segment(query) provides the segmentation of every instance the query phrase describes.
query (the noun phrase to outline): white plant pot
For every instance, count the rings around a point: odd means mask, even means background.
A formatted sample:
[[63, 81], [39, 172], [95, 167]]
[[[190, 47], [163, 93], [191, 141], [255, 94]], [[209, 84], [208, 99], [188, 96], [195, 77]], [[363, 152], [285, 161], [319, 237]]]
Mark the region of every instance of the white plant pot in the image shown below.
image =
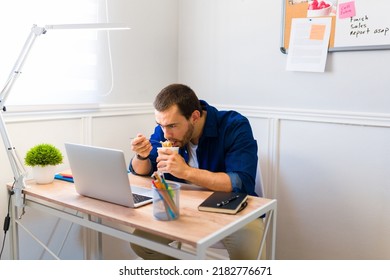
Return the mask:
[[32, 167], [33, 178], [35, 179], [36, 183], [41, 184], [48, 184], [53, 182], [54, 180], [55, 173], [56, 167], [55, 165], [48, 165], [48, 166], [41, 167], [43, 166], [36, 166]]

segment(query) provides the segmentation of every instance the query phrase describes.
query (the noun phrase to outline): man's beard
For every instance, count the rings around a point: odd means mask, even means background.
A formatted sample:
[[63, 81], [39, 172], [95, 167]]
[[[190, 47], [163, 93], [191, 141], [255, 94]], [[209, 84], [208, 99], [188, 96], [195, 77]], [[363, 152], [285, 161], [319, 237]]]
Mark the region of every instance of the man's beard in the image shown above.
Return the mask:
[[179, 146], [184, 147], [191, 141], [193, 135], [194, 129], [194, 124], [193, 126], [190, 122], [189, 125], [189, 126], [187, 131], [185, 135], [184, 135], [182, 140], [178, 141], [181, 145]]

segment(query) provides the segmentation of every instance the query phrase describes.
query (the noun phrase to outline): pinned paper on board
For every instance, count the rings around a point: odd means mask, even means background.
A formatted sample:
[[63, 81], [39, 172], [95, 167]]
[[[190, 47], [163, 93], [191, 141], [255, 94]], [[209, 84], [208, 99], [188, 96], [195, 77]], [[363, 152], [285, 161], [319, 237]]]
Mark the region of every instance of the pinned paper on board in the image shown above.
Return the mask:
[[327, 58], [332, 18], [330, 17], [326, 17], [324, 18], [313, 18], [309, 19], [301, 18], [296, 18], [292, 20], [291, 31], [289, 46], [289, 50], [287, 58], [287, 64], [286, 71], [325, 72], [325, 66]]

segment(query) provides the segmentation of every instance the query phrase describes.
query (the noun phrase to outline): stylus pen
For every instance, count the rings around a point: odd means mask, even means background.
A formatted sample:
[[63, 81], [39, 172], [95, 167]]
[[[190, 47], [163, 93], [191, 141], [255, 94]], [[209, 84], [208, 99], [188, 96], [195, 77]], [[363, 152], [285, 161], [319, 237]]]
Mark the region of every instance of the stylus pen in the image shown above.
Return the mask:
[[219, 203], [217, 203], [217, 207], [220, 207], [228, 204], [232, 201], [240, 197], [238, 196], [240, 195], [235, 195], [237, 196], [234, 196], [230, 198], [227, 200], [223, 201]]

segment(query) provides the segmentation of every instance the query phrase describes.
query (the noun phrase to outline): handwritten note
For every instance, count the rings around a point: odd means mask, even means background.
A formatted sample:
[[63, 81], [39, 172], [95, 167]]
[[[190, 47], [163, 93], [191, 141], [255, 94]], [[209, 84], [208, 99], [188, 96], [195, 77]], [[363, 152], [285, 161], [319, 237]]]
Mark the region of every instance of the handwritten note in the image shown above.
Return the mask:
[[337, 17], [335, 26], [334, 43], [334, 47], [339, 49], [348, 48], [382, 48], [380, 47], [388, 48], [390, 45], [390, 21], [388, 16], [390, 0], [375, 0], [375, 6], [373, 1], [365, 0], [338, 0]]
[[351, 2], [340, 3], [339, 8], [339, 19], [342, 19], [354, 17], [356, 15], [355, 2], [356, 1], [349, 1]]

